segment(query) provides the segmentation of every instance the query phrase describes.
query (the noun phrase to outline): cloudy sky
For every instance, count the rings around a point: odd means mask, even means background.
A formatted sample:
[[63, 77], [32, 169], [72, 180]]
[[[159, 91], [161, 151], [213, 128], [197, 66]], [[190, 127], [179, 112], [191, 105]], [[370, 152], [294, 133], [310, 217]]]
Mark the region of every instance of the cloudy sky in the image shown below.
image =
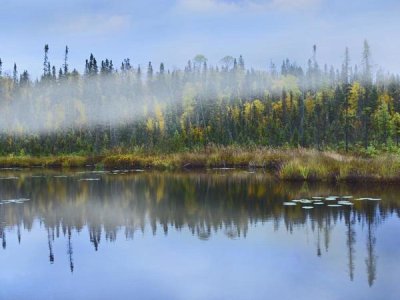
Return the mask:
[[311, 54], [312, 44], [318, 44], [318, 62], [339, 65], [342, 59], [345, 46], [349, 46], [353, 63], [359, 63], [363, 40], [368, 39], [372, 48], [373, 62], [386, 70], [400, 73], [400, 1], [396, 0], [212, 0], [70, 0], [66, 1], [36, 0], [1, 0], [0, 7], [0, 57], [4, 63], [3, 70], [11, 70], [13, 63], [17, 63], [19, 70], [27, 69], [37, 77], [42, 69], [43, 45], [48, 42], [50, 49], [50, 60], [52, 64], [61, 65], [65, 45], [70, 46], [70, 64], [82, 72], [85, 60], [92, 52], [98, 60], [110, 58], [119, 66], [123, 58], [129, 57], [134, 65], [146, 65], [150, 59], [156, 66], [162, 61], [171, 69], [183, 66], [187, 60], [200, 53], [205, 55], [211, 64], [216, 64], [224, 55], [244, 56], [247, 66], [266, 68], [271, 60], [279, 64], [286, 56], [304, 65]]

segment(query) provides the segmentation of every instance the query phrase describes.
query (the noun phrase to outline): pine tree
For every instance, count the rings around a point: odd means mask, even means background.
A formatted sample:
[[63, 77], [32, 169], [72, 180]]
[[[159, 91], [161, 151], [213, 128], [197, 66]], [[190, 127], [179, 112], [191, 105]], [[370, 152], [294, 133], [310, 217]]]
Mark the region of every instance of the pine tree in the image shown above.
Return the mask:
[[50, 73], [48, 57], [49, 48], [48, 44], [45, 44], [44, 49], [44, 54], [43, 71], [43, 78], [47, 78], [48, 77]]
[[15, 87], [18, 83], [18, 74], [17, 67], [16, 63], [14, 63], [13, 72], [13, 81]]
[[164, 75], [165, 69], [164, 65], [162, 62], [160, 65], [160, 71], [159, 69], [160, 75]]
[[242, 56], [242, 55], [239, 56], [238, 65], [240, 70], [244, 70], [245, 69], [245, 65], [244, 60]]
[[24, 70], [21, 76], [20, 77], [20, 85], [23, 86], [28, 86], [30, 81], [29, 76], [29, 74], [27, 70]]
[[233, 70], [236, 71], [238, 69], [238, 65], [237, 60], [238, 59], [234, 58], [233, 66]]
[[365, 39], [363, 48], [362, 61], [363, 71], [362, 80], [364, 85], [370, 85], [372, 82], [371, 62], [370, 59], [371, 61], [370, 55], [371, 57], [370, 47], [367, 40], [366, 41]]
[[57, 77], [56, 74], [56, 68], [54, 65], [52, 68], [52, 79], [55, 81]]
[[349, 148], [349, 99], [349, 94], [351, 87], [349, 83], [349, 69], [350, 61], [349, 50], [346, 46], [345, 53], [345, 55], [344, 62], [342, 66], [342, 83], [344, 94], [344, 116], [345, 122], [344, 126], [345, 140], [345, 151], [348, 152]]
[[148, 80], [152, 80], [153, 76], [153, 70], [152, 63], [150, 62], [148, 63], [147, 76]]
[[349, 82], [349, 73], [350, 63], [349, 50], [347, 46], [345, 49], [345, 56], [344, 61], [342, 65], [342, 72], [341, 76], [342, 84], [347, 85]]
[[69, 71], [68, 68], [69, 67], [68, 64], [68, 58], [69, 50], [68, 46], [65, 47], [64, 60], [63, 68], [64, 70], [64, 75], [67, 76]]

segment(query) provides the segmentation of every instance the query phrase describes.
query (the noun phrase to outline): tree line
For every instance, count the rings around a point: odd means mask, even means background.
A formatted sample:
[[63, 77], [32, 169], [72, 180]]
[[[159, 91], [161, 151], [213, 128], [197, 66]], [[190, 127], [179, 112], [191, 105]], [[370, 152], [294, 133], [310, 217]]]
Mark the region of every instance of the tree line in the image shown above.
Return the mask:
[[264, 71], [246, 67], [243, 57], [225, 56], [216, 67], [209, 65], [206, 57], [200, 54], [188, 61], [184, 69], [167, 70], [162, 62], [157, 69], [150, 61], [143, 72], [141, 66], [134, 67], [129, 58], [123, 60], [120, 67], [116, 67], [111, 59], [104, 59], [99, 63], [92, 53], [86, 61], [83, 73], [71, 68], [68, 61], [69, 47], [65, 48], [63, 65], [59, 68], [51, 65], [49, 58], [49, 45], [44, 46], [43, 71], [41, 77], [33, 81], [25, 69], [20, 75], [15, 63], [12, 74], [3, 74], [0, 61], [0, 108], [2, 115], [0, 122], [0, 155], [13, 154], [100, 153], [111, 150], [128, 151], [154, 151], [169, 152], [203, 148], [214, 145], [222, 145], [284, 147], [303, 147], [349, 151], [364, 149], [380, 149], [397, 150], [400, 140], [400, 75], [386, 73], [381, 70], [373, 71], [370, 46], [366, 40], [363, 47], [362, 59], [359, 64], [351, 65], [349, 49], [345, 48], [343, 62], [339, 68], [318, 63], [316, 45], [312, 49], [311, 57], [304, 68], [286, 58], [279, 67], [273, 63]]

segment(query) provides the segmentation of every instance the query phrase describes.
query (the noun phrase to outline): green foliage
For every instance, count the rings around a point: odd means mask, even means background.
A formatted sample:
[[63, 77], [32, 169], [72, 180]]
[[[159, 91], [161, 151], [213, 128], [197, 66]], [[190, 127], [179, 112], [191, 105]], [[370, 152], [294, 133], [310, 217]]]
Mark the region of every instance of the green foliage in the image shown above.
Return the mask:
[[[64, 56], [64, 72], [53, 76], [48, 56], [49, 46], [45, 45], [44, 74], [38, 82], [30, 82], [27, 73], [24, 81], [0, 75], [0, 104], [4, 112], [2, 119], [5, 124], [0, 136], [0, 154], [26, 156], [76, 155], [81, 156], [131, 153], [152, 154], [167, 154], [201, 150], [213, 146], [228, 148], [232, 146], [243, 148], [264, 146], [272, 148], [293, 149], [299, 147], [322, 150], [347, 151], [371, 158], [380, 153], [398, 153], [400, 137], [400, 78], [396, 76], [379, 77], [374, 81], [371, 71], [369, 45], [365, 42], [362, 74], [349, 71], [349, 53], [347, 48], [342, 73], [320, 69], [316, 57], [316, 46], [306, 71], [288, 60], [284, 61], [280, 73], [275, 67], [270, 71], [245, 70], [243, 57], [235, 58], [227, 55], [222, 59], [218, 69], [207, 65], [207, 59], [200, 54], [187, 64], [186, 69], [167, 72], [163, 63], [159, 73], [154, 71], [150, 61], [148, 65], [148, 78], [142, 79], [140, 70], [131, 66], [129, 59], [123, 61], [121, 69], [117, 73], [112, 61], [108, 59], [98, 64], [93, 54], [86, 62], [84, 75], [68, 71], [68, 46]], [[107, 110], [113, 108], [114, 103], [120, 104], [121, 121], [97, 120], [97, 107]], [[14, 123], [15, 116], [9, 115], [16, 103], [21, 107], [26, 107], [31, 123], [24, 123], [23, 117], [11, 126], [4, 119]], [[79, 161], [66, 157], [60, 164], [79, 165]], [[29, 126], [41, 123], [44, 127], [32, 132]], [[323, 172], [319, 170], [309, 171], [302, 170], [303, 175]], [[114, 163], [123, 165], [135, 163], [129, 160]], [[294, 165], [285, 167], [289, 173], [296, 169]], [[73, 125], [67, 122], [72, 119]]]

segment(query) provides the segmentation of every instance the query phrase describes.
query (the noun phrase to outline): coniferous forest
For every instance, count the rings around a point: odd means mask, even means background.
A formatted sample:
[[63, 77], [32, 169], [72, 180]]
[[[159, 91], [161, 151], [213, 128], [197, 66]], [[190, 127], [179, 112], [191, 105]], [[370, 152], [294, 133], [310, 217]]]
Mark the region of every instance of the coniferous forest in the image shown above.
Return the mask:
[[41, 78], [34, 80], [26, 70], [20, 71], [16, 63], [11, 75], [0, 71], [1, 132], [0, 141], [0, 155], [40, 155], [77, 153], [84, 154], [93, 153], [97, 154], [115, 150], [128, 152], [145, 151], [168, 153], [202, 148], [209, 146], [236, 146], [241, 147], [264, 146], [274, 148], [295, 148], [299, 147], [347, 152], [368, 151], [397, 151], [400, 139], [400, 75], [386, 73], [373, 66], [370, 47], [365, 40], [362, 54], [356, 54], [351, 58], [349, 48], [337, 54], [344, 59], [340, 67], [319, 63], [316, 45], [310, 50], [310, 59], [303, 65], [287, 59], [279, 64], [271, 63], [263, 70], [247, 68], [244, 57], [225, 56], [215, 67], [209, 64], [205, 56], [199, 55], [188, 61], [184, 69], [166, 69], [163, 63], [154, 67], [150, 61], [147, 66], [137, 66], [127, 58], [120, 64], [116, 64], [110, 59], [98, 60], [93, 54], [87, 59], [82, 73], [71, 67], [68, 62], [69, 48], [65, 48], [64, 63], [57, 67], [51, 64], [49, 45], [44, 46], [43, 69]]

